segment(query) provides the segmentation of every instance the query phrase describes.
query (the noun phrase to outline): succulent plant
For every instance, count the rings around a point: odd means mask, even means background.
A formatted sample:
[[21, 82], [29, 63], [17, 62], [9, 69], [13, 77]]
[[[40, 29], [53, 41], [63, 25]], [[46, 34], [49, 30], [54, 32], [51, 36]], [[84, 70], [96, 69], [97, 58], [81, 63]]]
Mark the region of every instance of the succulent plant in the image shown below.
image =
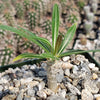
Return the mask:
[[72, 14], [73, 15], [69, 15], [68, 20], [72, 25], [74, 23], [77, 22], [77, 20], [78, 20], [76, 15]]
[[92, 3], [91, 6], [93, 12], [96, 13], [98, 6], [98, 4], [96, 3]]
[[41, 15], [42, 13], [41, 17], [42, 16], [46, 15], [46, 3], [42, 0], [40, 0], [40, 4], [41, 10], [40, 8], [41, 11]]
[[32, 43], [27, 40], [27, 39], [20, 37], [19, 40], [18, 44], [19, 50], [21, 53], [25, 53], [25, 52], [27, 49], [32, 47]]
[[33, 10], [35, 9], [30, 9], [30, 12], [29, 10], [27, 17], [28, 15], [28, 20], [27, 18], [30, 31], [31, 30], [35, 30], [33, 29], [37, 26], [38, 22], [37, 17], [37, 13]]
[[16, 6], [16, 4], [17, 0], [11, 0], [12, 5], [15, 6]]
[[90, 6], [84, 6], [84, 12], [86, 16], [90, 11]]
[[14, 34], [10, 32], [8, 32], [0, 31], [0, 66], [6, 65], [10, 63], [12, 63], [12, 61], [14, 58], [16, 54], [16, 48], [17, 44], [16, 46], [16, 41], [14, 37]]
[[4, 13], [3, 12], [5, 8], [5, 7], [3, 3], [0, 3], [0, 13]]
[[26, 21], [23, 19], [17, 19], [17, 22], [18, 26], [25, 27], [26, 27], [25, 24], [26, 26]]
[[[19, 51], [20, 53], [25, 53], [28, 49], [33, 47], [33, 43], [27, 40], [26, 38], [22, 38], [22, 37], [16, 34], [14, 34], [14, 38], [16, 41], [17, 42], [17, 51]], [[19, 30], [22, 30], [19, 28]], [[19, 26], [20, 27], [20, 26]], [[24, 32], [24, 31], [23, 31]]]
[[30, 0], [24, 0], [23, 4], [26, 12], [27, 11], [28, 11], [30, 7]]
[[90, 4], [94, 3], [98, 3], [98, 0], [90, 0], [89, 2]]
[[14, 26], [14, 22], [13, 17], [9, 11], [7, 10], [4, 11], [4, 16], [8, 24], [8, 25], [13, 26]]
[[16, 6], [16, 14], [17, 18], [22, 19], [24, 18], [24, 12], [23, 5], [21, 3], [17, 3]]
[[9, 49], [10, 48], [6, 48], [4, 49], [0, 49], [0, 59], [1, 57], [0, 61], [0, 65], [2, 65], [2, 66], [9, 63], [10, 60], [14, 58], [14, 55], [13, 50]]
[[11, 11], [11, 4], [10, 0], [3, 0], [3, 4], [4, 3], [6, 9], [10, 9]]
[[37, 13], [37, 18], [38, 16], [37, 20], [40, 21], [40, 16], [41, 18], [40, 12], [40, 8], [41, 10], [39, 2], [33, 1], [31, 7], [32, 5], [32, 9], [34, 9]]
[[89, 12], [87, 15], [87, 20], [93, 22], [94, 20], [94, 13]]
[[84, 26], [84, 28], [86, 32], [86, 34], [89, 34], [93, 27], [93, 22], [87, 21], [85, 21]]
[[44, 33], [49, 34], [51, 33], [51, 21], [49, 20], [44, 21], [41, 25], [42, 29], [43, 29]]

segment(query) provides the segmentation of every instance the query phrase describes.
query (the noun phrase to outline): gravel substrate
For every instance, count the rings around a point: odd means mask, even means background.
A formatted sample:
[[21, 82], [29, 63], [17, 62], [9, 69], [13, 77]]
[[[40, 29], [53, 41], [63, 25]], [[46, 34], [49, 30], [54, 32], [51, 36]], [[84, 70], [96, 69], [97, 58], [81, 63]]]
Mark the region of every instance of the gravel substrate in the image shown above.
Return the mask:
[[21, 69], [17, 67], [17, 68], [14, 69], [10, 68], [4, 72], [0, 73], [0, 100], [100, 100], [100, 73], [99, 68], [94, 65], [96, 64], [91, 63], [82, 55], [71, 55], [73, 56], [68, 56], [61, 59], [64, 61], [57, 61], [61, 63], [61, 64], [60, 68], [56, 66], [56, 70], [58, 71], [59, 69], [59, 73], [56, 74], [57, 84], [58, 86], [56, 90], [54, 91], [53, 91], [48, 88], [47, 81], [47, 72], [46, 70], [48, 66], [45, 62], [41, 62], [40, 64], [29, 65], [25, 65], [21, 67]]

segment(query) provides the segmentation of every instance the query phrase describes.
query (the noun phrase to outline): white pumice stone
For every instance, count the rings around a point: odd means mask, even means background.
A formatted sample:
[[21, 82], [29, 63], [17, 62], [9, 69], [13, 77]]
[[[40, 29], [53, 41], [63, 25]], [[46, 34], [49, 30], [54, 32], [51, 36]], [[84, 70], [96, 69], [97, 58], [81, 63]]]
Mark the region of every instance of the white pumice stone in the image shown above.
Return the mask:
[[69, 56], [65, 56], [64, 58], [63, 56], [63, 61], [66, 62], [71, 58]]

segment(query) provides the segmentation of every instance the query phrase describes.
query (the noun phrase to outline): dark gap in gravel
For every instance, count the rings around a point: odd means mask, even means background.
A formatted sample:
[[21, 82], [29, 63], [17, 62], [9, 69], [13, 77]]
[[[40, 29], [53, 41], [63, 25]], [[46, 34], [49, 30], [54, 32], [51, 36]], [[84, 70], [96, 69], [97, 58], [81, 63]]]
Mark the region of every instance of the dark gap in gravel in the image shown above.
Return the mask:
[[96, 33], [96, 39], [98, 39], [100, 32], [100, 30], [97, 30]]
[[100, 10], [100, 8], [96, 9], [99, 10]]
[[95, 14], [95, 16], [100, 17], [100, 14]]
[[6, 90], [1, 92], [0, 95], [0, 100], [5, 96], [9, 94], [12, 94], [10, 90], [8, 89]]

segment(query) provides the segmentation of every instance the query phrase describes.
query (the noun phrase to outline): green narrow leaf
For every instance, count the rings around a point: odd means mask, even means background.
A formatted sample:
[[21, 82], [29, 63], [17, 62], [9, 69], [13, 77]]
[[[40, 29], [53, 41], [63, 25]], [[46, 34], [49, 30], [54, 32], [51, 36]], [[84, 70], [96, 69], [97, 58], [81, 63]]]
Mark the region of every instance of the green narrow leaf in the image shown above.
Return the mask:
[[52, 22], [52, 44], [54, 49], [55, 49], [56, 41], [58, 36], [59, 28], [59, 8], [57, 4], [55, 4], [53, 8]]
[[58, 54], [62, 53], [64, 50], [68, 45], [73, 38], [76, 30], [77, 25], [75, 24], [71, 26], [68, 30], [65, 36], [64, 35], [64, 39], [59, 50]]
[[[35, 43], [42, 48], [47, 52], [51, 52], [53, 49], [53, 48], [48, 40], [44, 38], [36, 36], [36, 35], [29, 31], [25, 29], [19, 27], [19, 30], [20, 28], [23, 32], [24, 34], [25, 32], [29, 34], [27, 37], [28, 39], [28, 37], [32, 39], [30, 40], [34, 43]], [[31, 35], [31, 37], [28, 36]]]
[[0, 25], [0, 29], [10, 31], [15, 33], [21, 36], [22, 37], [26, 38], [36, 44], [42, 48], [47, 52], [50, 52], [52, 48], [51, 44], [50, 43], [47, 39], [41, 37], [37, 37], [34, 33], [30, 32], [27, 30], [19, 27], [19, 29], [14, 28], [10, 26], [2, 25]]
[[86, 50], [88, 51], [82, 50], [70, 50], [66, 52], [60, 54], [59, 57], [68, 56], [69, 55], [76, 54], [80, 54], [88, 52], [100, 52], [100, 49], [96, 49], [98, 50]]
[[25, 58], [44, 58], [42, 57], [38, 54], [26, 53], [23, 54], [21, 54], [12, 60], [14, 61], [12, 62]]
[[62, 42], [62, 35], [59, 35], [56, 42], [55, 50], [54, 54], [57, 54]]
[[24, 31], [26, 33], [30, 34], [34, 36], [35, 36], [37, 35], [28, 30], [20, 27], [18, 25], [18, 29]]
[[55, 57], [50, 53], [37, 54], [29, 53], [25, 53], [21, 54], [12, 60], [15, 61], [25, 58], [50, 58], [55, 59]]

